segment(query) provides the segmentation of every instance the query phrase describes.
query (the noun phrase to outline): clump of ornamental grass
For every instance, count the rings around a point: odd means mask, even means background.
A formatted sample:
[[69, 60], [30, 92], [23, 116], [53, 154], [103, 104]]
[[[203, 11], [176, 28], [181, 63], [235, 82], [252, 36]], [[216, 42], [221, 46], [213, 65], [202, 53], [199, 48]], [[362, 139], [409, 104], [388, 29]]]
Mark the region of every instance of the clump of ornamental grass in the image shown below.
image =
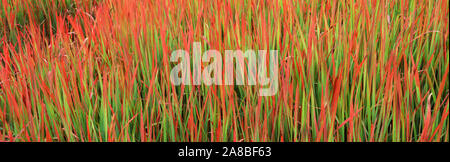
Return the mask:
[[[431, 1], [403, 0], [390, 1], [360, 0], [341, 1], [321, 0], [296, 1], [292, 0], [264, 1], [250, 0], [195, 1], [144, 0], [140, 1], [116, 0], [73, 0], [65, 1], [1, 0], [0, 7], [0, 141], [295, 141], [401, 141], [410, 142], [423, 141], [448, 142], [449, 136], [449, 38], [448, 0]], [[233, 85], [185, 85], [175, 86], [170, 81], [170, 69], [177, 64], [168, 60], [172, 51], [179, 49], [192, 51], [193, 42], [200, 42], [203, 50], [214, 49], [223, 53], [227, 49], [255, 49], [278, 50], [279, 58], [278, 92], [272, 96], [258, 96], [259, 86]]]

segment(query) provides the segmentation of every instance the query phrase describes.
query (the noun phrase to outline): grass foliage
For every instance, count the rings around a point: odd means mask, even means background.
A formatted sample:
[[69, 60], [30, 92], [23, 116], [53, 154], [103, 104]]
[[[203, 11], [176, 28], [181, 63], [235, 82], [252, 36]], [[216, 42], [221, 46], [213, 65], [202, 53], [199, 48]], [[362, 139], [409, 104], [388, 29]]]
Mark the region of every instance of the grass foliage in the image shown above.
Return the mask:
[[[449, 0], [347, 0], [343, 1], [323, 0], [220, 0], [216, 1], [176, 0], [0, 0], [0, 141], [295, 141], [403, 141], [407, 142], [426, 141], [449, 141], [449, 38]], [[258, 97], [259, 86], [173, 86], [169, 79], [170, 70], [175, 64], [168, 61], [172, 50], [183, 49], [192, 53], [192, 42], [202, 42], [202, 50], [215, 49], [223, 53], [227, 49], [275, 49], [279, 51], [279, 91], [274, 97]]]

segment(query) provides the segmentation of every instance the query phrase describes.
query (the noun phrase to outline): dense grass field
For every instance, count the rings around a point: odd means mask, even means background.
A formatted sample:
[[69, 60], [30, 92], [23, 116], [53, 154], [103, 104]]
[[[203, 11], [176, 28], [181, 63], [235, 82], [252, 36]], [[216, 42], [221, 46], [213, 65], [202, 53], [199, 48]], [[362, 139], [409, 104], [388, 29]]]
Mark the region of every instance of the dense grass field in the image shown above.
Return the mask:
[[[305, 0], [221, 0], [215, 1], [185, 0], [0, 0], [0, 141], [238, 141], [276, 141], [313, 142], [318, 141], [343, 142], [347, 141], [404, 142], [449, 142], [449, 136], [449, 4], [449, 0]], [[168, 60], [173, 50], [183, 49], [191, 53], [193, 42], [200, 42], [203, 50], [214, 49], [223, 53], [227, 49], [257, 49], [278, 50], [279, 58], [278, 92], [273, 96], [258, 96], [260, 86], [236, 85], [173, 85], [169, 80], [170, 70], [177, 64]]]

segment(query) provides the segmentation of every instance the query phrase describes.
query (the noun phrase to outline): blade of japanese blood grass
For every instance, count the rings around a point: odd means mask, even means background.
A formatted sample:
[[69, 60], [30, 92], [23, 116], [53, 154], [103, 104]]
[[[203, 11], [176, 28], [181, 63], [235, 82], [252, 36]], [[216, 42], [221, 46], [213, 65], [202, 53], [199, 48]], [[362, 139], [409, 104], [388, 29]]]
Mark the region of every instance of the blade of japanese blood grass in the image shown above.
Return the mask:
[[334, 124], [336, 117], [337, 108], [339, 97], [339, 95], [341, 91], [341, 85], [343, 77], [342, 75], [343, 71], [343, 66], [340, 66], [340, 69], [337, 77], [334, 83], [333, 84], [333, 96], [331, 102], [331, 109], [330, 113], [331, 117], [331, 122], [330, 126], [331, 128], [329, 132], [331, 135], [334, 125]]
[[[441, 99], [440, 98], [442, 97], [442, 93], [443, 93], [447, 78], [448, 78], [449, 66], [447, 66], [447, 68], [444, 74], [443, 79], [440, 84], [438, 93], [438, 97], [436, 99], [435, 107], [432, 109], [436, 112], [440, 112], [439, 111], [441, 107], [440, 103]], [[441, 122], [438, 126], [434, 131], [434, 132], [431, 137], [430, 140], [434, 138], [437, 131], [443, 131], [439, 128], [441, 128], [444, 121], [446, 121], [446, 119], [448, 115], [448, 109], [447, 109], [442, 116], [441, 121]], [[436, 121], [437, 119], [437, 114], [439, 113], [435, 113], [433, 117], [433, 121]], [[447, 99], [447, 106], [448, 104], [448, 97]], [[440, 139], [439, 137], [438, 140]], [[442, 106], [444, 106], [443, 104]], [[444, 100], [445, 102], [445, 99]]]
[[298, 107], [300, 106], [299, 103], [299, 98], [300, 94], [299, 89], [299, 85], [296, 90], [295, 100], [294, 109], [294, 122], [293, 120], [294, 128], [293, 126], [294, 132], [294, 142], [297, 142], [297, 140], [298, 134], [297, 136], [298, 130]]
[[[160, 29], [160, 34], [161, 32], [160, 38], [162, 45], [163, 55], [163, 59], [164, 75], [167, 81], [167, 85], [170, 85], [171, 90], [173, 97], [171, 95], [168, 97], [168, 101], [169, 111], [168, 109], [169, 116], [171, 120], [168, 120], [171, 122], [176, 121], [174, 114], [173, 107], [173, 105], [179, 105], [178, 102], [178, 97], [176, 93], [176, 90], [174, 85], [170, 83], [169, 74], [169, 65], [168, 56], [169, 50], [166, 41], [166, 32], [167, 30], [165, 20], [163, 24], [162, 22], [162, 26]], [[176, 134], [174, 128], [173, 122], [170, 128], [172, 131], [173, 140], [177, 139], [176, 138]], [[168, 13], [167, 6], [165, 6], [165, 12]], [[164, 15], [164, 12], [160, 14]]]
[[[150, 100], [150, 96], [153, 95], [153, 88], [155, 81], [157, 75], [158, 77], [158, 73], [159, 71], [155, 68], [154, 70], [153, 68], [152, 74], [154, 74], [151, 79], [149, 85], [146, 85], [144, 84], [149, 90], [145, 99], [145, 111], [146, 115], [148, 113], [148, 109]], [[144, 125], [143, 119], [144, 121], [144, 117], [142, 117], [141, 120], [140, 133], [141, 131], [141, 139], [142, 141], [146, 141], [147, 136], [146, 138], [145, 134]], [[154, 127], [150, 126], [149, 125], [147, 129], [150, 129], [147, 131], [151, 132], [153, 131], [152, 128]], [[141, 115], [142, 113], [142, 108], [141, 110]], [[150, 132], [149, 134], [151, 134]]]
[[[40, 77], [42, 76], [38, 76], [38, 81], [44, 96], [47, 98], [43, 100], [49, 100], [56, 104], [57, 110], [58, 111], [62, 110], [61, 109], [59, 103], [60, 102], [56, 102], [56, 99], [54, 95], [55, 95], [46, 84], [42, 78]], [[59, 134], [59, 130], [56, 127], [55, 121], [54, 119], [54, 115], [53, 117], [51, 113], [50, 115], [47, 116], [50, 123], [50, 120], [53, 124], [53, 128], [56, 128], [52, 132], [56, 133], [56, 138], [57, 136], [58, 141], [60, 141]], [[47, 107], [45, 111], [48, 112], [45, 114], [49, 114], [49, 111], [53, 111], [48, 109], [50, 108]], [[53, 77], [51, 77], [47, 78], [47, 79], [51, 80], [53, 79], [48, 79]], [[51, 137], [50, 139], [52, 140]], [[47, 76], [49, 76], [48, 74]], [[52, 76], [51, 74], [50, 76]]]
[[[17, 137], [13, 137], [12, 136], [11, 141], [15, 141], [19, 139], [26, 140], [24, 139], [23, 138], [22, 136], [21, 138], [21, 134], [25, 132], [26, 134], [28, 133], [27, 128], [31, 123], [33, 121], [29, 121], [26, 125], [25, 123], [25, 126], [20, 130], [16, 136]], [[28, 135], [26, 135], [26, 139], [27, 142], [31, 142]]]
[[[140, 115], [140, 113], [136, 113], [133, 117], [129, 119], [122, 129], [119, 135], [119, 139], [118, 137], [119, 141], [121, 139], [120, 137], [124, 136], [124, 133], [123, 132], [128, 129], [129, 126], [132, 121], [139, 115]], [[128, 138], [130, 137], [125, 137]]]
[[198, 123], [200, 123], [200, 125], [198, 131], [199, 136], [196, 137], [196, 140], [198, 141], [203, 138], [202, 137], [203, 125], [205, 124], [202, 124], [204, 120], [204, 116], [202, 115], [204, 115], [207, 108], [208, 102], [205, 101], [209, 101], [210, 101], [211, 95], [211, 91], [208, 91], [206, 96], [204, 104], [201, 105], [203, 105], [202, 108], [202, 113], [201, 111], [200, 116], [198, 115], [196, 115], [200, 117], [198, 119]]
[[[187, 137], [191, 137], [186, 139], [188, 139], [192, 142], [193, 142], [197, 135], [197, 131], [196, 124], [194, 122], [194, 112], [191, 110], [194, 108], [190, 107], [189, 107], [191, 111], [189, 112], [188, 121], [187, 127], [189, 131], [187, 131], [186, 132], [186, 137]], [[190, 134], [190, 136], [187, 133], [189, 132]]]
[[[437, 127], [436, 128], [434, 132], [431, 137], [432, 140], [433, 138], [437, 138], [437, 142], [440, 142], [441, 138], [442, 128], [446, 121], [448, 124], [447, 116], [448, 118], [449, 112], [449, 100], [447, 100], [447, 108], [444, 112], [442, 116], [441, 121]], [[436, 133], [438, 133], [439, 131], [439, 133], [436, 137]]]
[[[315, 44], [316, 40], [315, 34], [314, 34], [316, 26], [316, 17], [315, 12], [313, 9], [311, 12], [312, 14], [310, 18], [309, 32], [308, 37], [307, 57], [307, 61], [308, 69], [312, 69], [311, 66], [313, 60], [312, 59], [313, 45]], [[308, 71], [308, 76], [309, 74], [309, 72], [312, 70]], [[314, 10], [314, 7], [310, 7], [313, 8]]]
[[[202, 106], [198, 106], [197, 107], [198, 103], [195, 99], [194, 92], [196, 91], [192, 90], [191, 90], [189, 94], [188, 104], [186, 104], [190, 106], [191, 113], [193, 113], [195, 108], [195, 115], [197, 122], [194, 122], [194, 114], [192, 114], [192, 119], [191, 128], [193, 132], [191, 132], [192, 139], [190, 140], [195, 141], [197, 141], [198, 142], [201, 137], [202, 134], [200, 133], [202, 124], [203, 116], [205, 108], [203, 105], [200, 115], [199, 112], [199, 107], [201, 107]], [[207, 98], [206, 100], [208, 100], [208, 95]]]
[[[443, 95], [445, 86], [447, 82], [446, 82], [448, 78], [449, 66], [447, 66], [447, 67], [442, 78], [442, 80], [440, 84], [439, 85], [438, 95], [437, 96], [435, 105], [433, 109], [433, 110], [438, 111], [440, 110], [441, 104], [440, 104], [442, 96]], [[439, 113], [435, 113], [434, 117], [432, 118], [435, 119], [436, 119], [437, 116], [435, 116]]]
[[[330, 105], [324, 105], [321, 109], [321, 111], [319, 119], [320, 124], [320, 128], [317, 135], [316, 141], [321, 141], [322, 139], [322, 135], [324, 135], [324, 139], [327, 139], [328, 137], [325, 131], [326, 124], [327, 118], [327, 114], [328, 112], [330, 116], [331, 114], [331, 119], [330, 128], [334, 127], [334, 122], [336, 118], [337, 102], [338, 102], [341, 85], [342, 79], [343, 66], [340, 66], [338, 75], [332, 80], [334, 80], [332, 85], [333, 89], [333, 93], [331, 103]], [[330, 129], [329, 134], [333, 133], [332, 129]]]
[[[108, 130], [107, 135], [108, 142], [110, 142], [114, 141], [116, 137], [114, 136], [112, 136], [116, 134], [116, 125], [120, 130], [121, 128], [120, 133], [124, 132], [124, 127], [121, 127], [117, 118], [115, 111], [114, 111], [112, 106], [111, 103], [108, 102], [109, 111], [111, 111], [111, 115], [107, 114], [110, 116], [111, 116], [110, 121], [108, 126], [109, 126]], [[118, 139], [124, 141], [126, 141], [130, 139], [123, 140], [119, 134]], [[123, 103], [121, 106], [122, 110], [124, 106], [124, 104]], [[124, 115], [123, 111], [121, 114]]]
[[[34, 118], [32, 114], [32, 110], [33, 112], [37, 111], [35, 109], [31, 107], [29, 92], [31, 87], [27, 87], [30, 83], [26, 80], [24, 79], [18, 79], [17, 82], [18, 82], [17, 89], [16, 89], [20, 95], [21, 100], [22, 102], [21, 106], [24, 111], [22, 115], [23, 115], [24, 122], [27, 122], [34, 123]], [[14, 53], [13, 54], [16, 59], [15, 58], [17, 65], [18, 63], [18, 69], [22, 72], [18, 74], [19, 77], [24, 78], [26, 75], [34, 73], [34, 65], [35, 65], [32, 59], [23, 58], [28, 56], [24, 54]], [[36, 131], [34, 124], [31, 124], [25, 133], [25, 135], [28, 141], [35, 140], [37, 140], [32, 138], [36, 136], [34, 134]], [[19, 41], [18, 47], [22, 50], [22, 45]]]
[[[339, 125], [336, 129], [334, 133], [336, 134], [338, 130], [344, 126], [344, 125], [352, 120], [353, 120], [353, 118], [359, 114], [359, 113], [363, 108], [363, 107], [358, 109], [354, 112], [351, 112], [350, 115], [350, 117], [348, 118]], [[351, 107], [353, 107], [353, 104], [351, 104]], [[350, 134], [347, 136], [351, 136]]]
[[226, 106], [224, 97], [220, 97], [219, 95], [225, 94], [223, 90], [223, 88], [217, 87], [213, 87], [209, 89], [212, 91], [212, 95], [215, 100], [215, 103], [221, 103], [219, 104], [218, 105], [219, 109], [218, 122], [217, 120], [218, 125], [215, 131], [215, 141], [218, 142], [222, 142], [224, 141], [224, 137], [228, 137], [226, 135], [228, 126], [227, 123], [228, 122], [230, 113], [228, 113], [228, 109]]
[[[377, 126], [375, 124], [371, 124], [371, 128], [370, 131], [371, 129], [370, 138], [369, 142], [374, 142], [375, 138], [374, 140], [375, 135], [374, 137], [375, 130], [375, 126]], [[376, 121], [374, 122], [376, 123]]]
[[422, 142], [428, 142], [429, 140], [429, 131], [431, 124], [431, 99], [432, 95], [431, 93], [428, 97], [427, 101], [426, 114], [424, 118], [424, 125], [422, 131], [421, 138], [420, 138]]

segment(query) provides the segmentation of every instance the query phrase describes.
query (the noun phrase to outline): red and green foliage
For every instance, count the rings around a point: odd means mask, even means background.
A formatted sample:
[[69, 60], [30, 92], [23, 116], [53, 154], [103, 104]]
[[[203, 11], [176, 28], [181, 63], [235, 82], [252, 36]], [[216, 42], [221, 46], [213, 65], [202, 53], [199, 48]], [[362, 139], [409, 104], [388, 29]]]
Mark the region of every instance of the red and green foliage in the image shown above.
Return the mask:
[[[349, 0], [345, 1], [325, 0], [219, 0], [215, 1], [185, 0], [0, 0], [0, 141], [246, 141], [400, 141], [411, 142], [422, 141], [449, 142], [449, 136], [449, 28], [449, 0]], [[258, 86], [173, 86], [169, 79], [171, 67], [175, 64], [168, 61], [171, 52], [177, 49], [192, 51], [192, 42], [202, 42], [202, 50], [215, 49], [223, 53], [224, 49], [275, 49], [279, 51], [279, 92], [271, 97], [258, 96]]]

